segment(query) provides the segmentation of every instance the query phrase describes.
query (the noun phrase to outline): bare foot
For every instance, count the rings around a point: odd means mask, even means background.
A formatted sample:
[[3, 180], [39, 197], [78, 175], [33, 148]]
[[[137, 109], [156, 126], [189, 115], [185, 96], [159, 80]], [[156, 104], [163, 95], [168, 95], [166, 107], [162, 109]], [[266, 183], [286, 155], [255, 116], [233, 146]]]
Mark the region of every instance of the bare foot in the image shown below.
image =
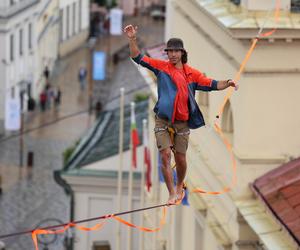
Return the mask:
[[185, 196], [185, 190], [183, 189], [180, 190], [182, 191], [178, 194], [177, 192], [176, 196], [176, 200], [175, 204], [177, 205], [181, 204], [181, 203]]
[[172, 194], [174, 195], [170, 195], [167, 203], [170, 207], [170, 205], [175, 205], [176, 203], [176, 194]]
[[185, 185], [183, 184], [176, 186], [176, 205], [180, 204], [182, 201], [185, 195]]

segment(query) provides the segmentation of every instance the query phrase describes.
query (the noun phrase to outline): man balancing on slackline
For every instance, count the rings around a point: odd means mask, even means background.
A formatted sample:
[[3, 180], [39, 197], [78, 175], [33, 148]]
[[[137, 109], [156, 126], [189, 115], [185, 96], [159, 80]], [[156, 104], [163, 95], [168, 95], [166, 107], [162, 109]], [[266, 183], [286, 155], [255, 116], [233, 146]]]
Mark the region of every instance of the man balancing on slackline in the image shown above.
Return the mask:
[[[141, 54], [137, 42], [137, 28], [130, 24], [124, 28], [124, 32], [129, 40], [130, 56], [136, 63], [153, 71], [157, 78], [158, 94], [158, 100], [154, 108], [155, 116], [155, 134], [157, 145], [161, 155], [162, 163], [162, 170], [169, 193], [168, 205], [180, 204], [185, 195], [184, 188], [184, 181], [187, 167], [186, 158], [190, 129], [195, 129], [205, 125], [204, 120], [195, 99], [195, 90], [209, 91], [214, 90], [223, 90], [229, 87], [237, 87], [236, 83], [231, 79], [227, 80], [217, 81], [207, 77], [199, 71], [191, 67], [187, 63], [187, 53], [183, 45], [183, 41], [178, 38], [170, 38], [165, 49], [169, 60], [165, 61], [151, 58]], [[170, 165], [171, 151], [173, 151], [176, 164], [177, 180], [175, 189], [172, 174], [172, 170]]]

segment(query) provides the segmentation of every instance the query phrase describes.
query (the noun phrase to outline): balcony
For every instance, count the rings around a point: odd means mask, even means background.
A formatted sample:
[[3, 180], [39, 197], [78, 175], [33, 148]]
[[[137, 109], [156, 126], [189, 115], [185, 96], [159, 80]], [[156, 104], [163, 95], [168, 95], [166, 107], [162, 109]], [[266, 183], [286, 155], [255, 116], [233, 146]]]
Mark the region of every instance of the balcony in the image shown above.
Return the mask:
[[13, 4], [13, 5], [5, 7], [1, 7], [0, 10], [0, 19], [10, 18], [13, 16], [38, 3], [41, 0], [22, 0], [18, 2]]

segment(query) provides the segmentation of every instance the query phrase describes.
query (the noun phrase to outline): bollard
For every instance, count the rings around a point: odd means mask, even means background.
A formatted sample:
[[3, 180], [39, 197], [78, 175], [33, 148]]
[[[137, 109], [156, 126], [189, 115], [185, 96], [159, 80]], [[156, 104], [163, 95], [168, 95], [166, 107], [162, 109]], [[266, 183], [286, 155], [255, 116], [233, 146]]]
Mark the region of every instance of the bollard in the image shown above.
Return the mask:
[[[0, 175], [0, 196], [2, 193], [3, 192], [3, 189], [2, 189], [2, 175]], [[0, 244], [0, 247], [1, 247], [1, 244]], [[0, 248], [0, 250], [2, 249]], [[1, 243], [1, 242], [0, 243]]]
[[1, 241], [0, 242], [0, 250], [5, 250], [5, 243]]
[[27, 157], [27, 166], [29, 167], [33, 167], [34, 165], [34, 153], [31, 151], [29, 151]]

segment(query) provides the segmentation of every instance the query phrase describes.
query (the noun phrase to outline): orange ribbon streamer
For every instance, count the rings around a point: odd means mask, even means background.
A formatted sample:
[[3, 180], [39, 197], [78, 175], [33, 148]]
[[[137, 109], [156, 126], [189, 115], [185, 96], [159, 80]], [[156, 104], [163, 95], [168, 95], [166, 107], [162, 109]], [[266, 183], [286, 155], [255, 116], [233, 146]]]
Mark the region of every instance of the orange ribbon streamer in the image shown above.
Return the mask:
[[166, 207], [163, 207], [163, 215], [160, 222], [160, 227], [153, 229], [143, 227], [139, 226], [138, 226], [127, 221], [117, 216], [112, 216], [112, 218], [125, 225], [130, 227], [135, 228], [141, 231], [148, 232], [156, 232], [160, 230], [161, 230], [162, 226], [165, 225], [166, 221]]
[[[103, 222], [95, 225], [95, 226], [88, 228], [89, 227], [80, 226], [75, 223], [70, 222], [61, 229], [57, 230], [36, 229], [32, 231], [32, 238], [35, 248], [35, 250], [39, 250], [37, 237], [38, 235], [57, 234], [61, 234], [65, 232], [68, 228], [74, 227], [82, 231], [95, 231], [101, 229], [104, 225], [106, 221]], [[106, 218], [112, 218], [123, 224], [140, 230], [140, 231], [149, 232], [156, 232], [160, 230], [163, 225], [165, 225], [166, 221], [166, 206], [164, 206], [163, 209], [163, 214], [160, 223], [160, 227], [153, 229], [142, 227], [131, 223], [119, 217], [112, 214], [111, 215], [107, 215]]]
[[[237, 181], [236, 172], [236, 162], [232, 148], [232, 146], [224, 134], [222, 130], [219, 125], [215, 121], [214, 128], [217, 133], [221, 138], [227, 149], [230, 155], [232, 163], [232, 170], [233, 174], [232, 176], [231, 183], [226, 187], [219, 191], [207, 191], [200, 188], [197, 188], [192, 191], [192, 193], [197, 193], [213, 195], [218, 195], [223, 194], [228, 192], [235, 186]], [[239, 68], [239, 70], [234, 77], [234, 81], [238, 83], [247, 63], [251, 56], [255, 48], [260, 37], [266, 37], [271, 35], [278, 29], [275, 27], [270, 31], [263, 33], [259, 33], [255, 39], [253, 40], [251, 45], [246, 55]], [[231, 87], [227, 92], [225, 96], [222, 104], [219, 109], [217, 117], [219, 119], [223, 113], [226, 104], [229, 100], [233, 93], [234, 89]], [[276, 4], [275, 19], [275, 23], [277, 23], [279, 19], [280, 9], [280, 0], [277, 0]]]
[[[280, 2], [282, 1], [278, 0], [277, 0], [276, 4], [275, 19], [275, 23], [278, 23], [280, 15]], [[271, 31], [266, 32], [259, 35], [259, 37], [266, 37], [270, 36], [274, 33], [276, 32], [277, 28], [278, 27], [274, 27]]]
[[72, 223], [70, 223], [63, 227], [63, 229], [55, 230], [35, 229], [37, 230], [32, 231], [32, 239], [36, 250], [39, 250], [38, 245], [37, 235], [56, 234], [61, 234], [71, 227], [74, 227], [80, 230], [85, 231], [93, 231], [98, 230], [102, 228], [105, 222], [100, 223], [90, 228], [77, 225], [77, 224], [70, 222]]

